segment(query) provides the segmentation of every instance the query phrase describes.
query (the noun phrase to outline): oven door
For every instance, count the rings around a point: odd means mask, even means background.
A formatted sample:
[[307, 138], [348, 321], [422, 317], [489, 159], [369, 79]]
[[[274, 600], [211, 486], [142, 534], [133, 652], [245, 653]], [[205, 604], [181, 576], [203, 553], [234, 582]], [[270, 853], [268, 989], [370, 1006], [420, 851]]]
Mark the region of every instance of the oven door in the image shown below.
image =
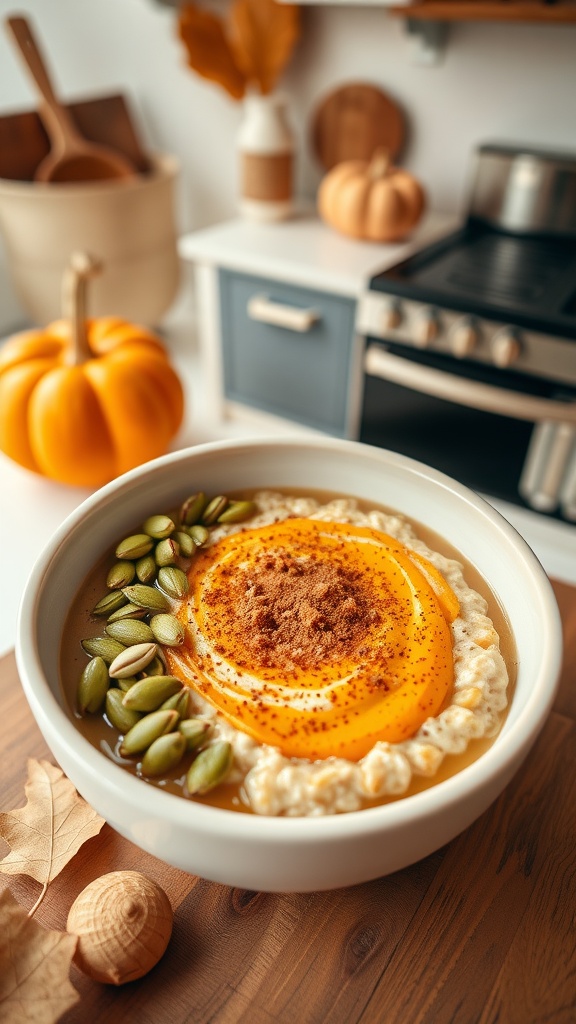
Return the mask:
[[360, 440], [395, 450], [441, 470], [480, 492], [576, 522], [576, 393], [549, 382], [479, 364], [462, 363], [450, 356], [418, 351], [368, 338], [364, 358], [364, 379]]

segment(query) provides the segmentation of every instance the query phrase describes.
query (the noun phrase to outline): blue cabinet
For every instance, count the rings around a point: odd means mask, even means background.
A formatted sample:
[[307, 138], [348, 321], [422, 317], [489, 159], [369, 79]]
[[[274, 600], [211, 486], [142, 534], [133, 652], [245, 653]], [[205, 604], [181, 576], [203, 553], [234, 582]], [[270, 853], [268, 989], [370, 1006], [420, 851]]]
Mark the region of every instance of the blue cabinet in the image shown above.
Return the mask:
[[336, 436], [350, 436], [355, 402], [352, 385], [356, 377], [357, 346], [354, 339], [355, 299], [227, 270], [218, 271], [223, 382], [225, 398]]

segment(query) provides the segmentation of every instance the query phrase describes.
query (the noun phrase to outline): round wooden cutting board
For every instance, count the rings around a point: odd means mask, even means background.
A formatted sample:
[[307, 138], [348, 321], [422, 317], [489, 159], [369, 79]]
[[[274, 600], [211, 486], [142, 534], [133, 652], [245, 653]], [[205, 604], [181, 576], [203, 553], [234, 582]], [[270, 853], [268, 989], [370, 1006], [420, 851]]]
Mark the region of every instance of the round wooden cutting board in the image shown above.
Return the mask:
[[347, 84], [336, 89], [322, 99], [313, 115], [311, 125], [311, 143], [314, 154], [324, 169], [328, 170], [341, 161], [354, 159], [369, 160], [376, 147], [387, 147], [393, 160], [397, 157], [403, 146], [405, 135], [405, 126], [403, 113], [395, 102], [379, 88], [370, 84], [358, 82]]

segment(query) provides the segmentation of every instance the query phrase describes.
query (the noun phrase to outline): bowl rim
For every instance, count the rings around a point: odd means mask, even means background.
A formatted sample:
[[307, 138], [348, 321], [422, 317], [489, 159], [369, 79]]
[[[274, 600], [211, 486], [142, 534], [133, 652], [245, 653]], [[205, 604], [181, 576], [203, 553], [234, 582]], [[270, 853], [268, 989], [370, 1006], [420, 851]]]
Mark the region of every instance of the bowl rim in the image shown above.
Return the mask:
[[[514, 770], [529, 750], [544, 725], [557, 691], [563, 650], [562, 624], [553, 588], [539, 560], [522, 536], [489, 502], [460, 482], [418, 461], [389, 450], [346, 439], [305, 436], [229, 439], [208, 442], [176, 450], [142, 465], [114, 479], [83, 500], [61, 524], [38, 557], [28, 577], [18, 611], [15, 653], [21, 684], [36, 721], [45, 737], [57, 730], [59, 747], [73, 760], [81, 750], [83, 766], [98, 777], [98, 785], [112, 798], [122, 797], [151, 818], [182, 827], [238, 839], [263, 839], [266, 843], [344, 838], [348, 834], [368, 836], [424, 819], [449, 809]], [[426, 477], [474, 507], [516, 549], [534, 583], [543, 623], [543, 651], [541, 665], [533, 691], [514, 721], [479, 758], [446, 779], [418, 793], [377, 806], [349, 812], [314, 816], [267, 816], [233, 811], [187, 800], [161, 790], [128, 773], [98, 750], [81, 734], [54, 695], [43, 671], [35, 633], [42, 582], [73, 527], [136, 481], [161, 468], [214, 452], [266, 449], [272, 448], [322, 448], [374, 459]]]
[[54, 183], [47, 183], [16, 179], [0, 178], [0, 194], [7, 196], [25, 196], [35, 199], [43, 198], [49, 196], [52, 201], [78, 196], [120, 193], [127, 190], [134, 191], [176, 178], [180, 174], [182, 166], [181, 160], [175, 153], [153, 150], [147, 153], [151, 168], [146, 172], [138, 172], [133, 176], [124, 178], [58, 183], [56, 189]]

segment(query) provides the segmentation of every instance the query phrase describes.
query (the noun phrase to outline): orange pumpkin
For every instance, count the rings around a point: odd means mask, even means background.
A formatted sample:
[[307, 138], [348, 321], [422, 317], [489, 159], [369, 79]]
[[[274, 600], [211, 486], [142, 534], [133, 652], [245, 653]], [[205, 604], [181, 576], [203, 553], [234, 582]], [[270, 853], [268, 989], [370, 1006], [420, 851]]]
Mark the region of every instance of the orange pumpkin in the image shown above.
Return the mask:
[[61, 483], [96, 488], [118, 475], [165, 452], [182, 423], [184, 403], [182, 387], [159, 338], [147, 329], [115, 317], [85, 318], [87, 280], [100, 268], [86, 255], [76, 253], [64, 278], [66, 318], [49, 324], [45, 329], [29, 330], [11, 338], [0, 351], [0, 449], [18, 464]]
[[381, 242], [397, 241], [406, 236], [416, 225], [424, 212], [425, 200], [424, 190], [418, 181], [405, 170], [390, 165], [389, 157], [385, 150], [378, 149], [370, 161], [356, 160], [342, 162], [330, 170], [321, 183], [318, 194], [318, 210], [321, 217], [332, 227], [344, 234], [355, 238]]

